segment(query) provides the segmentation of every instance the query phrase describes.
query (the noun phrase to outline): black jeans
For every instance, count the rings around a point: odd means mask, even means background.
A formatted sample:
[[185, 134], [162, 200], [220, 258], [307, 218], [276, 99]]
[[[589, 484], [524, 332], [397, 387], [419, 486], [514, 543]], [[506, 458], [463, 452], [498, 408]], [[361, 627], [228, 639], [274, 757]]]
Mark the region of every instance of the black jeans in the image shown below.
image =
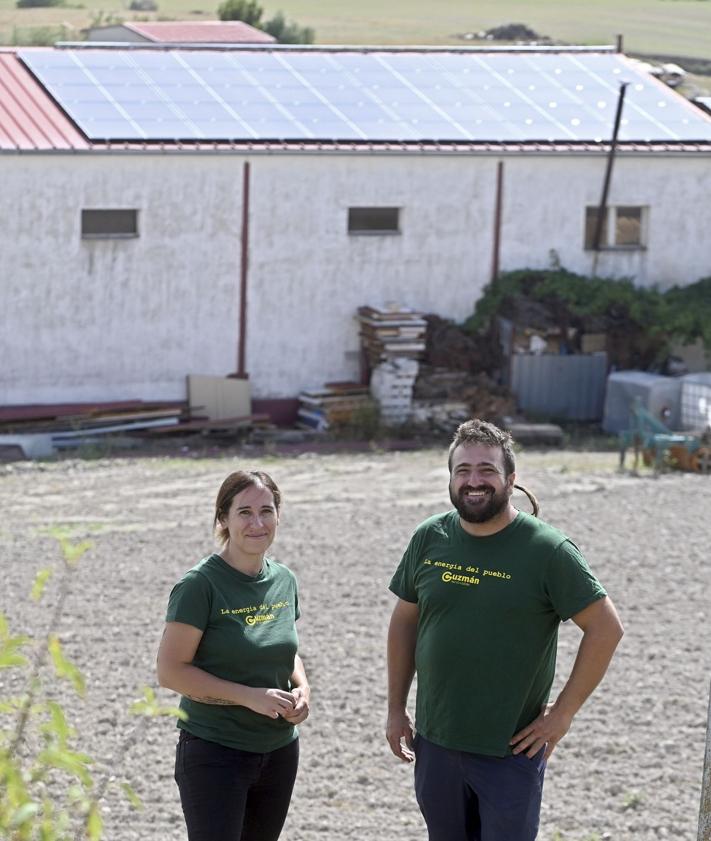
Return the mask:
[[298, 766], [299, 746], [298, 738], [285, 747], [266, 753], [255, 753], [231, 748], [207, 741], [181, 730], [176, 752], [175, 778], [179, 788], [182, 806], [190, 841], [277, 841], [287, 814]]

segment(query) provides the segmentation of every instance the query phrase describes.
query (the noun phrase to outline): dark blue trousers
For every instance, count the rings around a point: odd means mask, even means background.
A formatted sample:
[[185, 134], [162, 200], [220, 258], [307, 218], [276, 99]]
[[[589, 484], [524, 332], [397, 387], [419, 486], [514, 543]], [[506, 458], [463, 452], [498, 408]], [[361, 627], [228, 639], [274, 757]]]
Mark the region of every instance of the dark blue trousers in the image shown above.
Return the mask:
[[429, 742], [418, 735], [415, 740], [415, 787], [417, 800], [428, 828], [429, 841], [534, 841], [538, 832], [541, 800], [545, 768], [544, 747], [531, 759], [522, 754], [502, 758], [447, 749]]
[[287, 813], [298, 767], [299, 747], [298, 739], [284, 747], [267, 753], [255, 753], [231, 748], [206, 741], [182, 730], [176, 751], [175, 779], [178, 785], [187, 828], [189, 841], [276, 841], [280, 835]]

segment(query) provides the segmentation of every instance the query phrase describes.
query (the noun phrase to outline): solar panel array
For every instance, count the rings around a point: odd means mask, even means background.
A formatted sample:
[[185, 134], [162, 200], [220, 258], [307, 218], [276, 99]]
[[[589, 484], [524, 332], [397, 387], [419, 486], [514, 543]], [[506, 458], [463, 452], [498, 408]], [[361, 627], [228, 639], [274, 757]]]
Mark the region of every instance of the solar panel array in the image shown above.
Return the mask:
[[504, 142], [601, 142], [611, 136], [620, 82], [629, 82], [620, 134], [621, 141], [711, 141], [711, 120], [619, 55], [602, 53], [516, 53], [277, 50], [180, 50], [63, 49], [20, 51], [20, 58], [91, 141], [189, 141]]

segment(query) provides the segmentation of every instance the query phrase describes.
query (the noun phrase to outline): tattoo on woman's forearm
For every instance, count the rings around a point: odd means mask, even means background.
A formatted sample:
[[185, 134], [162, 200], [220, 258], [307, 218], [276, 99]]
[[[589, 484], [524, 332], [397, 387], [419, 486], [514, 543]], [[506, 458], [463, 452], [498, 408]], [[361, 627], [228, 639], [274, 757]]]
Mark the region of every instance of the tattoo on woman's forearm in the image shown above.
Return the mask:
[[235, 702], [224, 699], [209, 696], [203, 697], [197, 697], [185, 694], [185, 697], [193, 701], [206, 704], [217, 705], [226, 705], [230, 706], [239, 705]]

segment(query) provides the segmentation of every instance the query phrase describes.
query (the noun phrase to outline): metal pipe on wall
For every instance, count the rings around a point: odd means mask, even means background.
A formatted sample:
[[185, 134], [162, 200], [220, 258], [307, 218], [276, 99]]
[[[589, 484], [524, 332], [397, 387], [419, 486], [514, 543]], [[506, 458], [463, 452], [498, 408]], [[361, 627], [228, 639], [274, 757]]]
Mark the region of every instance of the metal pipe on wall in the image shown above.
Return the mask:
[[497, 166], [494, 217], [494, 229], [492, 259], [491, 276], [490, 280], [492, 284], [496, 282], [499, 274], [500, 261], [501, 226], [502, 210], [503, 188], [503, 161], [498, 161]]
[[247, 303], [249, 248], [249, 221], [250, 187], [250, 162], [245, 162], [243, 168], [242, 213], [241, 242], [240, 285], [238, 350], [237, 369], [236, 376], [247, 380], [246, 362]]

